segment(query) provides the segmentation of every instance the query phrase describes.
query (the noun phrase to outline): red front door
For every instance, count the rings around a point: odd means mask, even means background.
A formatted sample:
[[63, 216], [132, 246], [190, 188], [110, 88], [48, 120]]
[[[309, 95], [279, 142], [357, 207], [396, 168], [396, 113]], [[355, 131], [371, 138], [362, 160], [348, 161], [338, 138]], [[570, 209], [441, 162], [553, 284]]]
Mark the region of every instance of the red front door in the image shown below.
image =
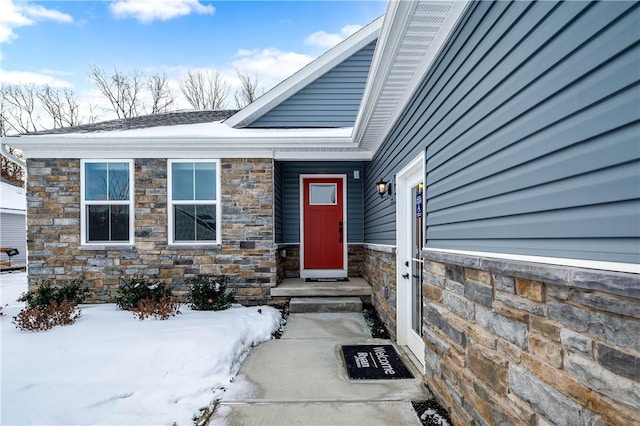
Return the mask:
[[344, 248], [346, 233], [343, 214], [343, 178], [304, 178], [303, 183], [303, 212], [304, 220], [303, 224], [304, 240], [304, 270], [317, 269], [340, 270], [344, 269]]

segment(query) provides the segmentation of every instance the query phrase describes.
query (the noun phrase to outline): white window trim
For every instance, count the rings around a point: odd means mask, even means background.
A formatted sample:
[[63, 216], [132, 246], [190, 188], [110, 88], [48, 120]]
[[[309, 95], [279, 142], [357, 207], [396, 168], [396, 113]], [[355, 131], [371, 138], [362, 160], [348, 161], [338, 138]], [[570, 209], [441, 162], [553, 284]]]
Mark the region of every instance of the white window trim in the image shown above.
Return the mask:
[[[220, 159], [169, 159], [167, 162], [167, 200], [168, 232], [168, 245], [189, 246], [212, 246], [221, 245], [222, 224], [221, 203], [221, 163]], [[172, 199], [172, 163], [216, 163], [216, 199], [214, 202], [201, 200], [180, 200], [175, 203]], [[215, 205], [216, 209], [216, 240], [174, 241], [174, 205], [181, 205], [179, 204], [198, 205]]]
[[[135, 219], [135, 194], [134, 189], [135, 167], [134, 160], [130, 159], [81, 159], [80, 168], [80, 190], [81, 194], [80, 217], [81, 246], [114, 246], [133, 245], [135, 233], [134, 227]], [[129, 237], [128, 241], [103, 241], [89, 242], [87, 239], [87, 222], [86, 211], [87, 203], [85, 189], [86, 185], [85, 180], [85, 163], [129, 163], [129, 201], [117, 200], [109, 200], [89, 201], [89, 205], [129, 205]]]

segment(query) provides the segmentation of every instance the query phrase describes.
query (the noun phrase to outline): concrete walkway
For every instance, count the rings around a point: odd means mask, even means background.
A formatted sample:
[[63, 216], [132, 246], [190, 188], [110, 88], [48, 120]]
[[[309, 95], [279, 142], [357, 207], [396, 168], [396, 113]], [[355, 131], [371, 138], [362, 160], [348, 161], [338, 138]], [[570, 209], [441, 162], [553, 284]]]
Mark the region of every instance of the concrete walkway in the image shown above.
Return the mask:
[[[378, 343], [391, 344], [390, 340], [372, 339], [361, 313], [347, 314], [291, 314], [282, 338], [264, 343], [253, 349], [243, 365], [236, 380], [227, 390], [211, 424], [247, 425], [421, 425], [409, 401], [429, 399], [429, 394], [420, 379], [352, 381], [348, 378], [341, 352], [341, 345]], [[410, 362], [405, 361], [407, 367], [414, 369]], [[421, 377], [414, 370], [414, 376]]]

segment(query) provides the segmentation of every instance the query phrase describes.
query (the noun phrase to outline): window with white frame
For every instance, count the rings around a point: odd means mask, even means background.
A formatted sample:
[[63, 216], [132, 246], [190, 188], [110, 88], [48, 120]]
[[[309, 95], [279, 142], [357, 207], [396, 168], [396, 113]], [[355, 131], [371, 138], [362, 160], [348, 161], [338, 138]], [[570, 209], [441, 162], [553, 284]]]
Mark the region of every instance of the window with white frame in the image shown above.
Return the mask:
[[82, 160], [81, 166], [81, 235], [83, 244], [128, 244], [133, 243], [133, 218], [134, 214], [133, 195], [133, 182], [132, 175], [134, 166], [132, 160]]
[[220, 244], [220, 204], [218, 199], [220, 191], [220, 173], [219, 160], [169, 160], [168, 164], [169, 188], [168, 198], [169, 230], [169, 244]]

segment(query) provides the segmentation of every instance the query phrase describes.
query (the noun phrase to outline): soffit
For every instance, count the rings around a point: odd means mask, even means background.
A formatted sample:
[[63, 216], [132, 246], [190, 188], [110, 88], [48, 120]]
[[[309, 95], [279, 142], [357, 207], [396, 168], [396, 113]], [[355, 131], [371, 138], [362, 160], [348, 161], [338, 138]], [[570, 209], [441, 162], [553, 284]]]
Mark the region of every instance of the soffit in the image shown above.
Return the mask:
[[399, 1], [390, 3], [385, 19], [379, 44], [382, 48], [376, 51], [372, 68], [373, 72], [365, 89], [365, 97], [354, 130], [354, 141], [363, 148], [373, 152], [380, 146], [433, 63], [442, 47], [455, 27], [468, 2], [450, 1], [444, 2], [422, 1]]

